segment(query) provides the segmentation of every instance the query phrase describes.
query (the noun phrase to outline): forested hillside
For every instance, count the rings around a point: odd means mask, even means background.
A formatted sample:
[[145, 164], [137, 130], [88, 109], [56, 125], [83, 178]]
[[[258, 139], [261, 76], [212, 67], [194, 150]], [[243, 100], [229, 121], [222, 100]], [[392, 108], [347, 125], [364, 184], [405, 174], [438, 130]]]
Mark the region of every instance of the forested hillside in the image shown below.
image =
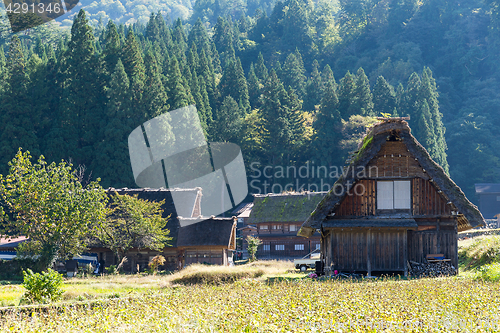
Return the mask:
[[[256, 177], [256, 164], [275, 166], [341, 166], [371, 120], [365, 116], [395, 115], [409, 116], [413, 134], [472, 199], [474, 182], [500, 182], [500, 95], [498, 54], [500, 46], [499, 8], [497, 1], [375, 0], [330, 2], [301, 0], [273, 1], [221, 1], [199, 0], [194, 4], [190, 19], [170, 22], [164, 14], [169, 8], [155, 8], [145, 24], [115, 24], [113, 20], [90, 24], [84, 10], [75, 16], [70, 35], [55, 36], [46, 31], [9, 37], [0, 50], [1, 135], [0, 173], [6, 173], [8, 162], [20, 146], [36, 155], [43, 153], [48, 160], [71, 159], [74, 163], [85, 165], [93, 178], [100, 177], [104, 186], [135, 187], [129, 162], [127, 138], [133, 128], [161, 113], [195, 103], [209, 141], [231, 141], [242, 147], [249, 174]], [[271, 183], [288, 184], [294, 177], [273, 173]], [[112, 9], [106, 16], [124, 23]], [[318, 181], [317, 175], [309, 175], [300, 182]], [[264, 189], [261, 181], [251, 190]]]

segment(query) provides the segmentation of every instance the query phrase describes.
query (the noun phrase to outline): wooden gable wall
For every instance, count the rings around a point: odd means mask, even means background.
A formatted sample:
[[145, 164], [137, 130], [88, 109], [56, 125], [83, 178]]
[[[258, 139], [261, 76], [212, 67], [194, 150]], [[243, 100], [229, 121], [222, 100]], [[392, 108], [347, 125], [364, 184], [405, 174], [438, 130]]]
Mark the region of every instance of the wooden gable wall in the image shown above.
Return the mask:
[[[367, 170], [370, 170], [370, 178], [409, 178], [418, 177], [424, 179], [429, 179], [428, 175], [423, 169], [415, 158], [408, 150], [403, 141], [388, 141], [383, 144], [380, 150], [374, 158], [367, 164]], [[375, 175], [374, 171], [375, 169], [377, 172]]]
[[377, 213], [376, 189], [377, 185], [377, 180], [404, 179], [411, 180], [412, 196], [412, 214], [416, 216], [430, 215], [434, 216], [451, 215], [451, 208], [443, 196], [430, 181], [428, 175], [415, 158], [407, 149], [405, 144], [401, 141], [387, 141], [373, 160], [369, 162], [366, 170], [367, 174], [367, 179], [361, 179], [357, 181], [341, 202], [339, 207], [336, 210], [335, 218], [353, 217], [362, 216], [375, 216]]

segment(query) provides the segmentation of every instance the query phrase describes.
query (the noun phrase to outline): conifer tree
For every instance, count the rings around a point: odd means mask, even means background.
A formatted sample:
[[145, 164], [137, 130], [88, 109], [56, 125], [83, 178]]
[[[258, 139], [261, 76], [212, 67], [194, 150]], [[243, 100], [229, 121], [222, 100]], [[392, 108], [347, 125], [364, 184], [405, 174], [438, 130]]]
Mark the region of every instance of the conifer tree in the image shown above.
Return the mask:
[[115, 25], [112, 20], [109, 20], [106, 28], [105, 35], [103, 56], [108, 73], [112, 73], [116, 66], [117, 62], [120, 57], [121, 53], [121, 43], [119, 35]]
[[175, 110], [189, 105], [189, 97], [185, 89], [179, 66], [176, 56], [171, 56], [167, 74], [167, 87], [168, 103], [170, 106], [170, 110]]
[[156, 20], [156, 16], [153, 12], [150, 14], [150, 18], [146, 26], [145, 37], [151, 41], [153, 42], [155, 41], [159, 41], [160, 39], [160, 32], [157, 19]]
[[[130, 83], [130, 91], [133, 105], [140, 107], [144, 90], [144, 86], [146, 79], [145, 68], [141, 50], [138, 42], [132, 29], [130, 29], [127, 34], [123, 51], [122, 61], [124, 69], [128, 76]], [[144, 120], [145, 112], [141, 111], [137, 116], [137, 123], [139, 124]]]
[[418, 102], [420, 99], [420, 90], [421, 82], [420, 78], [418, 74], [414, 72], [410, 75], [405, 93], [402, 99], [401, 116], [410, 116], [410, 118], [416, 118], [416, 111]]
[[319, 104], [321, 100], [321, 91], [322, 89], [321, 74], [318, 69], [319, 65], [318, 61], [314, 59], [313, 65], [313, 69], [310, 77], [307, 83], [306, 90], [306, 95], [304, 99], [304, 110], [314, 110], [315, 106]]
[[103, 121], [103, 108], [105, 101], [103, 70], [100, 58], [95, 56], [95, 39], [84, 10], [80, 10], [74, 20], [71, 32], [71, 38], [64, 56], [67, 65], [64, 75], [64, 86], [63, 97], [60, 105], [63, 124], [62, 128], [64, 141], [68, 144], [67, 154], [78, 164], [90, 165], [93, 157], [95, 143], [99, 141], [100, 125]]
[[32, 109], [28, 91], [30, 80], [26, 67], [26, 63], [20, 40], [17, 35], [14, 35], [10, 42], [6, 67], [8, 74], [6, 92], [0, 106], [1, 121], [0, 128], [0, 140], [1, 144], [0, 149], [1, 154], [0, 161], [0, 170], [2, 174], [6, 174], [8, 167], [7, 163], [16, 153], [20, 147], [31, 152], [34, 156], [40, 154], [36, 129], [39, 119], [39, 115], [36, 109]]
[[267, 79], [268, 74], [268, 70], [265, 64], [263, 56], [261, 52], [259, 52], [257, 63], [255, 67], [255, 73], [257, 77], [260, 81], [262, 83], [264, 83]]
[[97, 145], [96, 159], [94, 164], [95, 175], [102, 179], [102, 186], [107, 187], [112, 186], [116, 188], [134, 186], [134, 181], [131, 166], [129, 159], [128, 144], [128, 135], [137, 125], [133, 114], [135, 109], [132, 105], [132, 101], [130, 91], [130, 83], [121, 60], [119, 59], [112, 74], [107, 95], [108, 99], [106, 113], [108, 121], [103, 130], [103, 140]]
[[243, 120], [243, 111], [239, 107], [237, 102], [230, 96], [226, 96], [221, 106], [217, 111], [216, 118], [212, 130], [212, 138], [219, 142], [230, 142], [240, 144], [242, 140], [243, 132], [242, 134]]
[[203, 50], [210, 55], [211, 55], [210, 39], [203, 23], [199, 17], [190, 31], [188, 37], [188, 41], [189, 45], [196, 45], [200, 51]]
[[176, 46], [178, 46], [180, 53], [176, 55], [178, 56], [184, 53], [187, 48], [187, 37], [183, 26], [182, 21], [179, 17], [176, 21], [173, 33], [173, 42], [174, 40]]
[[355, 77], [348, 71], [347, 71], [346, 75], [340, 80], [338, 90], [339, 107], [338, 107], [340, 114], [343, 119], [347, 121], [351, 115], [356, 114], [356, 110], [353, 109], [352, 104], [353, 104], [356, 87], [355, 81]]
[[194, 100], [194, 103], [196, 106], [200, 121], [202, 127], [206, 135], [208, 129], [207, 120], [206, 116], [206, 112], [205, 101], [201, 92], [198, 77], [195, 72], [192, 76], [190, 86], [190, 90]]
[[439, 109], [438, 94], [435, 80], [432, 75], [432, 71], [427, 67], [424, 67], [421, 83], [420, 93], [420, 97], [427, 102], [429, 110], [434, 126], [434, 135], [435, 145], [431, 146], [430, 153], [431, 157], [439, 164], [440, 164], [447, 173], [449, 170], [449, 166], [447, 160], [447, 153], [446, 155], [447, 146], [444, 134], [445, 134], [445, 128], [442, 122], [442, 115]]
[[221, 97], [230, 96], [242, 107], [245, 113], [250, 112], [250, 106], [249, 99], [248, 88], [244, 73], [239, 58], [233, 58], [228, 60], [227, 64], [222, 77], [219, 85], [219, 89]]
[[148, 51], [145, 56], [146, 72], [146, 80], [144, 88], [144, 92], [142, 101], [142, 105], [145, 109], [145, 119], [151, 119], [159, 115], [168, 111], [169, 107], [167, 103], [167, 96], [161, 80], [161, 74], [156, 56], [150, 51]]
[[0, 99], [3, 94], [4, 93], [7, 82], [6, 82], [8, 75], [6, 64], [6, 60], [3, 48], [0, 48]]
[[247, 84], [248, 82], [249, 99], [250, 103], [253, 108], [258, 108], [259, 106], [260, 90], [260, 85], [259, 80], [256, 75], [255, 72], [253, 63], [251, 63], [250, 69], [248, 75]]
[[341, 162], [339, 145], [340, 135], [342, 124], [342, 119], [338, 108], [339, 106], [339, 101], [336, 92], [334, 82], [331, 80], [326, 83], [319, 110], [313, 123], [313, 127], [315, 131], [312, 142], [314, 157], [319, 165], [328, 166], [341, 165], [343, 161]]
[[202, 98], [205, 111], [205, 119], [207, 127], [207, 131], [209, 135], [210, 132], [210, 128], [212, 127], [213, 123], [213, 113], [212, 109], [210, 105], [209, 97], [207, 92], [206, 85], [206, 84], [204, 79], [202, 75], [198, 76], [199, 87], [200, 93]]
[[431, 115], [427, 101], [423, 100], [418, 103], [418, 109], [416, 113], [418, 118], [416, 121], [415, 135], [420, 143], [425, 147], [430, 150], [436, 145], [435, 134], [434, 136], [435, 129], [434, 122]]
[[397, 114], [400, 115], [402, 115], [402, 111], [404, 107], [404, 103], [405, 91], [403, 85], [400, 83], [399, 83], [395, 93], [396, 103]]
[[214, 69], [211, 62], [209, 60], [206, 55], [205, 50], [201, 50], [199, 61], [199, 71], [198, 75], [204, 78], [206, 85], [206, 89], [209, 99], [211, 108], [214, 109], [217, 101], [217, 95], [218, 95], [216, 86]]
[[353, 114], [358, 114], [366, 116], [373, 116], [373, 104], [369, 81], [362, 67], [360, 67], [357, 72], [356, 79], [354, 94], [352, 103], [351, 107], [353, 110]]
[[263, 131], [262, 144], [264, 150], [270, 164], [275, 165], [280, 162], [286, 163], [290, 162], [291, 154], [294, 149], [293, 145], [301, 138], [297, 137], [303, 132], [300, 127], [302, 124], [297, 124], [297, 119], [300, 119], [300, 103], [292, 91], [292, 96], [285, 90], [281, 82], [273, 69], [269, 74], [267, 81], [262, 91], [262, 107], [261, 107]]
[[396, 106], [396, 96], [393, 87], [387, 82], [383, 76], [379, 76], [374, 87], [373, 92], [373, 109], [375, 115], [379, 115], [382, 113], [387, 113], [395, 116], [397, 115]]
[[298, 96], [302, 98], [305, 94], [306, 79], [305, 74], [305, 70], [301, 61], [295, 53], [290, 53], [287, 57], [283, 65], [281, 75], [282, 81], [285, 87], [291, 87], [297, 92]]
[[214, 27], [214, 31], [213, 40], [217, 51], [221, 52], [225, 63], [231, 57], [231, 53], [234, 53], [233, 42], [233, 35], [229, 24], [226, 19], [222, 17], [218, 17], [217, 22]]
[[335, 91], [337, 91], [337, 84], [335, 80], [335, 78], [330, 66], [327, 63], [324, 68], [321, 74], [321, 90], [320, 88], [321, 94], [321, 100], [323, 97], [323, 95], [326, 90], [329, 83], [331, 82], [333, 85]]

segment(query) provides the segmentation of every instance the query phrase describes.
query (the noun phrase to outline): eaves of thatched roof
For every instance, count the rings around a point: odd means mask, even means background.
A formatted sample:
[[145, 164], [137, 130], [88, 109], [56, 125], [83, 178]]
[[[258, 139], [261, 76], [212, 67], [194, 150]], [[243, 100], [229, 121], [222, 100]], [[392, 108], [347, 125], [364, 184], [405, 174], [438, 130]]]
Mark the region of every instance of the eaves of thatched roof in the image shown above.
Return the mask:
[[[374, 126], [360, 144], [360, 148], [353, 156], [348, 167], [356, 170], [360, 167], [364, 168], [377, 154], [389, 136], [394, 135], [398, 137], [405, 143], [408, 150], [418, 161], [420, 165], [429, 176], [431, 181], [446, 199], [450, 203], [458, 210], [458, 232], [485, 225], [484, 219], [477, 207], [468, 200], [461, 189], [456, 185], [439, 165], [432, 160], [428, 152], [413, 136], [407, 122], [399, 118], [386, 120]], [[318, 204], [313, 212], [306, 219], [298, 233], [299, 236], [310, 237], [316, 230], [321, 228], [323, 222], [340, 204], [347, 192], [348, 185], [358, 180], [355, 173], [347, 172], [339, 178], [332, 188]], [[338, 191], [340, 185], [345, 191]]]

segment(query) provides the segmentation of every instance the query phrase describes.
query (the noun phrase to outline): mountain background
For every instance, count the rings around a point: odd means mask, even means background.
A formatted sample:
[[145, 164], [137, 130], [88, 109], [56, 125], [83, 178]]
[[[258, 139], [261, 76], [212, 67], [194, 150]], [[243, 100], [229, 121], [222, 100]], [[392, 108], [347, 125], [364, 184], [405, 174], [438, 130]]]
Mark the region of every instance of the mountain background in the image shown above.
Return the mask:
[[[499, 82], [500, 4], [491, 0], [447, 1], [428, 0], [420, 1], [405, 0], [315, 1], [222, 0], [128, 1], [84, 1], [71, 13], [54, 22], [12, 36], [3, 11], [0, 29], [0, 117], [0, 173], [8, 172], [7, 163], [21, 146], [36, 155], [43, 154], [50, 162], [66, 158], [84, 166], [92, 178], [100, 177], [104, 186], [135, 186], [131, 174], [126, 140], [130, 131], [149, 118], [195, 102], [209, 141], [234, 141], [242, 147], [250, 178], [259, 190], [264, 190], [262, 177], [250, 165], [292, 166], [314, 165], [331, 167], [343, 164], [372, 120], [368, 116], [392, 115], [409, 116], [413, 133], [473, 201], [475, 182], [500, 182], [500, 87]], [[291, 177], [274, 172], [270, 182], [285, 185]], [[311, 175], [307, 182], [319, 182], [320, 177]]]

